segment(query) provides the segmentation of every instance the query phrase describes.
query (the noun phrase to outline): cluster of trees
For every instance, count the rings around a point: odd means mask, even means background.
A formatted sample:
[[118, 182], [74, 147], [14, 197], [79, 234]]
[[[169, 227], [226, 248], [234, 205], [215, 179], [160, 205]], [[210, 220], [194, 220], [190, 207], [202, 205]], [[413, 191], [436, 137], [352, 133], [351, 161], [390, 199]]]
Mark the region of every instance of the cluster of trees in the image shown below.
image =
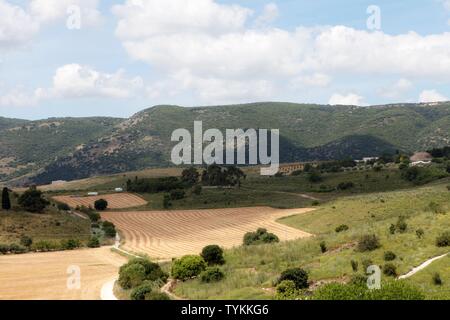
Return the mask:
[[246, 177], [242, 170], [234, 166], [223, 167], [216, 165], [211, 165], [206, 168], [203, 172], [201, 178], [202, 184], [208, 186], [241, 186], [241, 179], [245, 179]]
[[[19, 206], [24, 210], [30, 212], [35, 213], [39, 213], [43, 212], [45, 208], [49, 205], [49, 201], [45, 199], [41, 191], [36, 189], [38, 188], [32, 186], [21, 195], [19, 197], [17, 201]], [[2, 189], [1, 208], [4, 210], [10, 210], [12, 207], [10, 196], [10, 190], [6, 187]]]
[[275, 243], [279, 242], [279, 238], [274, 234], [267, 231], [267, 229], [261, 228], [260, 228], [255, 232], [249, 232], [244, 235], [244, 238], [243, 242], [245, 246], [262, 244]]
[[441, 148], [435, 148], [428, 151], [427, 152], [431, 154], [433, 157], [434, 158], [445, 158], [450, 159], [450, 147], [448, 146]]

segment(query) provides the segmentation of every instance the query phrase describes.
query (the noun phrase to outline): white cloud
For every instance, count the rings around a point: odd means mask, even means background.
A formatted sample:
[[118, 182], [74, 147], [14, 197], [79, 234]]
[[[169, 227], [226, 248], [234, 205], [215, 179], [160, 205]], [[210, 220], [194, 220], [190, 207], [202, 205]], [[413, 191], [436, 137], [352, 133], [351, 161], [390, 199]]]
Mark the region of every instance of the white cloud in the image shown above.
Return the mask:
[[403, 78], [399, 79], [399, 80], [387, 87], [380, 89], [378, 93], [382, 96], [388, 98], [398, 98], [400, 97], [411, 88], [413, 84], [410, 80]]
[[335, 92], [329, 100], [329, 104], [332, 105], [350, 105], [361, 106], [365, 105], [363, 97], [358, 95], [354, 93], [350, 93], [343, 95]]
[[326, 87], [330, 84], [331, 80], [331, 77], [325, 74], [319, 73], [315, 73], [311, 75], [300, 76], [292, 80], [291, 85], [295, 88], [300, 88], [304, 86], [319, 87]]
[[255, 25], [258, 27], [263, 27], [268, 25], [276, 20], [279, 16], [279, 11], [278, 6], [274, 3], [270, 3], [266, 5], [265, 6], [263, 12], [255, 21]]
[[13, 5], [4, 0], [0, 0], [0, 49], [21, 45], [29, 41], [39, 30], [39, 24], [24, 10], [20, 6]]
[[15, 88], [9, 92], [0, 95], [0, 106], [17, 107], [31, 106], [36, 105], [45, 100], [62, 99], [93, 98], [101, 98], [122, 99], [134, 97], [138, 95], [145, 95], [147, 90], [141, 77], [127, 77], [124, 71], [120, 70], [112, 74], [100, 72], [90, 67], [77, 64], [68, 64], [57, 69], [53, 78], [53, 85], [48, 88], [38, 88], [31, 93], [23, 88]]
[[449, 101], [450, 99], [433, 89], [431, 90], [426, 90], [422, 91], [419, 97], [419, 102], [423, 103], [427, 103], [445, 101]]
[[[119, 18], [116, 33], [130, 57], [148, 63], [168, 79], [176, 79], [175, 74], [183, 71], [197, 81], [192, 92], [202, 99], [218, 96], [209, 84], [213, 82], [225, 86], [231, 100], [243, 93], [236, 83], [251, 84], [246, 90], [255, 90], [255, 96], [259, 95], [261, 84], [274, 90], [287, 87], [285, 83], [326, 86], [330, 80], [316, 75], [325, 74], [329, 77], [343, 73], [347, 76], [387, 75], [411, 79], [420, 77], [437, 80], [447, 79], [450, 72], [450, 33], [423, 36], [413, 32], [397, 35], [389, 35], [382, 32], [370, 32], [342, 26], [330, 26], [310, 28], [300, 27], [292, 31], [272, 27], [252, 28], [261, 17], [275, 17], [275, 6], [266, 7], [265, 14], [252, 20], [251, 10], [238, 6], [218, 4], [212, 0], [199, 0], [195, 4], [195, 10], [190, 0], [147, 1], [127, 0], [125, 4], [115, 6], [113, 11]], [[216, 103], [214, 99], [206, 102]], [[200, 87], [201, 83], [205, 84], [204, 88]]]

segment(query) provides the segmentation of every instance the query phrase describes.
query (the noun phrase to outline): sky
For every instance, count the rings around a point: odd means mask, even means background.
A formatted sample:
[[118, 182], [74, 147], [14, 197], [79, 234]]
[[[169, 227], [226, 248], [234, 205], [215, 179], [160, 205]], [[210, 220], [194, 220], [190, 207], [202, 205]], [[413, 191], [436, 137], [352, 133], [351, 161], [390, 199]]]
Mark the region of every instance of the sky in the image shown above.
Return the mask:
[[0, 116], [29, 119], [56, 117], [106, 116], [127, 117], [143, 109], [160, 104], [173, 104], [187, 107], [269, 101], [328, 104], [332, 105], [345, 104], [364, 106], [402, 102], [430, 102], [450, 100], [450, 0], [367, 1], [361, 0], [284, 0], [274, 1], [252, 0], [27, 0], [0, 0]]

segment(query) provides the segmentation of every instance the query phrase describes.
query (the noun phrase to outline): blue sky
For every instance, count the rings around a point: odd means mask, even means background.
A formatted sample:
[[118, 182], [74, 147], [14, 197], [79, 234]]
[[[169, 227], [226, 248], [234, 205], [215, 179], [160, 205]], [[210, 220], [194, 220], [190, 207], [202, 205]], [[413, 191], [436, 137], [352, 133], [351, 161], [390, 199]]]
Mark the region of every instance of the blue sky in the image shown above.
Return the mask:
[[[108, 116], [127, 117], [140, 110], [158, 104], [174, 104], [189, 106], [240, 103], [259, 101], [286, 101], [304, 103], [371, 105], [400, 102], [428, 102], [450, 99], [450, 0], [370, 1], [287, 0], [283, 1], [183, 0], [29, 0], [0, 0], [0, 116], [33, 119], [66, 116]], [[379, 10], [380, 29], [368, 29], [367, 20], [374, 17], [366, 9], [374, 4]], [[80, 29], [67, 29], [67, 20], [80, 22]], [[79, 12], [79, 16], [67, 11], [73, 4]]]

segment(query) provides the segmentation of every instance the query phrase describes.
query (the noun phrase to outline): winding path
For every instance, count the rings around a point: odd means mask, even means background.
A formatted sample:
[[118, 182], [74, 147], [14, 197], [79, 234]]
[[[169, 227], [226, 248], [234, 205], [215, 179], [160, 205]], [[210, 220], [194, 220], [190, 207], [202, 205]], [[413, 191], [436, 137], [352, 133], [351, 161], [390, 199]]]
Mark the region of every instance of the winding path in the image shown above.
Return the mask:
[[424, 269], [428, 266], [435, 261], [443, 258], [447, 256], [450, 253], [446, 253], [446, 254], [432, 258], [426, 261], [417, 267], [413, 268], [411, 271], [406, 274], [399, 277], [398, 279], [404, 279], [408, 278], [412, 276], [418, 272]]

